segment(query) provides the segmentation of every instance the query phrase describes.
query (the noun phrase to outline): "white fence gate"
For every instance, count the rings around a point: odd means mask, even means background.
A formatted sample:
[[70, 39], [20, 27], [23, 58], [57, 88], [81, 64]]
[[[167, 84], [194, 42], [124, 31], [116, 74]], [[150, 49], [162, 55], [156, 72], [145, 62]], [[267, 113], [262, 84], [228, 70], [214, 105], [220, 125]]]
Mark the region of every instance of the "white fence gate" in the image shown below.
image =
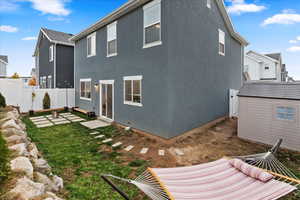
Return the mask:
[[[5, 97], [7, 105], [19, 106], [21, 112], [27, 112], [32, 109], [35, 110], [43, 110], [43, 99], [46, 92], [49, 94], [51, 103], [51, 108], [55, 109], [56, 108], [61, 108], [65, 106], [71, 107], [75, 107], [75, 89], [40, 89], [37, 87], [31, 87], [24, 84], [22, 80], [18, 79], [0, 79], [0, 93]], [[34, 93], [35, 97], [33, 99], [31, 94]]]
[[232, 117], [238, 117], [238, 96], [237, 96], [239, 91], [237, 90], [230, 89], [229, 94], [230, 103], [229, 104], [229, 116]]

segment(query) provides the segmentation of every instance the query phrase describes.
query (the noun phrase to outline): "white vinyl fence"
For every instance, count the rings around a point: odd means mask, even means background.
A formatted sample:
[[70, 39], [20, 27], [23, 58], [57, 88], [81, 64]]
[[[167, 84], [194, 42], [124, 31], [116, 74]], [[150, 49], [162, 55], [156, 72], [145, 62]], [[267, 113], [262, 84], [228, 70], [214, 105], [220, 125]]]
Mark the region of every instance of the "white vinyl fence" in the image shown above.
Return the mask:
[[[35, 110], [43, 110], [43, 99], [46, 92], [49, 94], [51, 103], [51, 108], [55, 109], [56, 108], [61, 108], [66, 106], [71, 107], [75, 107], [75, 93], [74, 89], [40, 89], [37, 87], [31, 87], [24, 84], [22, 80], [18, 79], [0, 79], [0, 93], [5, 97], [7, 105], [19, 106], [21, 112], [27, 112], [32, 109]], [[35, 93], [35, 97], [36, 98], [32, 99], [32, 93]]]

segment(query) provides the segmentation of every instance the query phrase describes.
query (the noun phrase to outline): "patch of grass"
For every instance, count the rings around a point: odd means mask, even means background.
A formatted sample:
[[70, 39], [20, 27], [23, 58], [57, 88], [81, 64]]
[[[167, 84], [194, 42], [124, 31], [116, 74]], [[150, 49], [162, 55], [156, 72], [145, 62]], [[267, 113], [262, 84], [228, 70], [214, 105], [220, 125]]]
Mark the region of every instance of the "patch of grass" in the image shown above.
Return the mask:
[[[88, 133], [92, 132], [78, 123], [75, 123], [39, 129], [35, 127], [28, 117], [24, 117], [23, 120], [27, 126], [27, 130], [28, 134], [41, 152], [52, 168], [54, 174], [57, 174], [63, 178], [65, 182], [65, 191], [63, 193], [63, 197], [69, 200], [105, 200], [122, 199], [117, 193], [112, 191], [110, 187], [99, 177], [103, 174], [111, 174], [122, 177], [128, 177], [134, 170], [128, 166], [122, 166], [118, 161], [119, 153], [115, 152], [98, 152], [97, 150], [100, 146], [94, 138]], [[119, 187], [128, 194], [132, 200], [139, 194], [138, 189], [127, 184], [118, 182]], [[105, 128], [96, 130], [108, 136], [111, 135], [117, 134], [117, 130], [112, 127], [107, 127]]]
[[133, 160], [135, 161], [131, 161], [129, 164], [129, 166], [134, 167], [139, 167], [144, 165], [148, 162], [144, 160]]
[[6, 145], [6, 141], [3, 138], [1, 133], [0, 131], [0, 194], [2, 193], [1, 188], [4, 188], [1, 185], [4, 184], [4, 183], [8, 176], [9, 172], [8, 161], [9, 155], [9, 151]]

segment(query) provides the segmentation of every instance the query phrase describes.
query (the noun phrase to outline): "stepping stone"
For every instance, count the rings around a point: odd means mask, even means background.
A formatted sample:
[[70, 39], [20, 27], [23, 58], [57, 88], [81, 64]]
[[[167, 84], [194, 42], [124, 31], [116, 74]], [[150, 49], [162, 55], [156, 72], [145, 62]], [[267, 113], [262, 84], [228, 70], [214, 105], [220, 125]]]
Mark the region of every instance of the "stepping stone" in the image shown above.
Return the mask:
[[40, 116], [38, 117], [32, 117], [28, 118], [31, 120], [42, 119], [46, 118], [44, 116]]
[[43, 117], [44, 118], [32, 119], [31, 120], [32, 122], [36, 122], [40, 121], [47, 120], [47, 119]]
[[110, 126], [110, 123], [105, 122], [100, 120], [93, 120], [91, 121], [79, 123], [82, 125], [90, 129], [94, 129], [104, 127]]
[[98, 135], [100, 136], [96, 136], [95, 139], [100, 139], [105, 137], [105, 135]]
[[53, 122], [57, 122], [66, 121], [66, 119], [62, 118], [58, 118], [50, 120]]
[[100, 133], [96, 131], [94, 132], [88, 133], [91, 135], [96, 135]]
[[108, 139], [107, 139], [101, 142], [105, 143], [108, 143], [112, 141], [114, 141], [110, 138]]
[[48, 123], [48, 124], [37, 125], [37, 128], [41, 128], [53, 126], [53, 124], [52, 123]]
[[74, 115], [71, 113], [61, 113], [60, 115], [64, 116], [69, 115]]
[[134, 147], [135, 146], [130, 145], [128, 146], [124, 149], [124, 150], [128, 152], [132, 150]]
[[141, 149], [140, 154], [146, 154], [148, 152], [149, 148], [142, 148], [142, 151]]
[[182, 150], [178, 149], [174, 149], [175, 153], [179, 156], [183, 156], [184, 154], [184, 152]]
[[66, 121], [54, 122], [55, 125], [68, 124], [72, 122], [66, 120], [64, 120]]
[[85, 119], [72, 119], [74, 120], [71, 119], [72, 122], [78, 122], [85, 121]]
[[47, 124], [51, 123], [52, 124], [49, 120], [43, 120], [45, 121], [34, 122], [35, 125], [40, 125]]
[[114, 144], [113, 143], [112, 147], [117, 147], [123, 144], [121, 143], [123, 142], [118, 142]]
[[159, 150], [158, 153], [159, 156], [164, 156], [165, 154], [165, 150]]
[[73, 117], [67, 117], [65, 118], [71, 120], [74, 119], [82, 119], [82, 118], [75, 116]]

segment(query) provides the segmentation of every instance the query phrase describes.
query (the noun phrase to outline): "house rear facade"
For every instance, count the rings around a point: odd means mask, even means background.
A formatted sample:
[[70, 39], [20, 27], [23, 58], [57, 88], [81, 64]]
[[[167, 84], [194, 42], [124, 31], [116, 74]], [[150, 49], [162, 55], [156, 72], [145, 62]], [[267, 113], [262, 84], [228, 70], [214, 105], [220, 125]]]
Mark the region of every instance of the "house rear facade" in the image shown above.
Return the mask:
[[44, 28], [41, 28], [35, 50], [34, 55], [35, 59], [36, 79], [38, 81], [40, 88], [74, 88], [74, 43], [68, 40], [74, 35], [70, 34], [61, 32]]
[[8, 60], [8, 56], [0, 55], [0, 77], [6, 77], [7, 75], [7, 70]]
[[228, 115], [229, 109], [229, 89], [239, 89], [242, 84], [242, 70], [244, 54], [244, 47], [248, 43], [234, 30], [222, 0], [197, 1], [193, 0], [132, 0], [85, 30], [70, 39], [75, 42], [75, 76], [76, 106], [89, 111], [95, 111], [99, 117], [166, 138], [171, 138], [214, 120]]

